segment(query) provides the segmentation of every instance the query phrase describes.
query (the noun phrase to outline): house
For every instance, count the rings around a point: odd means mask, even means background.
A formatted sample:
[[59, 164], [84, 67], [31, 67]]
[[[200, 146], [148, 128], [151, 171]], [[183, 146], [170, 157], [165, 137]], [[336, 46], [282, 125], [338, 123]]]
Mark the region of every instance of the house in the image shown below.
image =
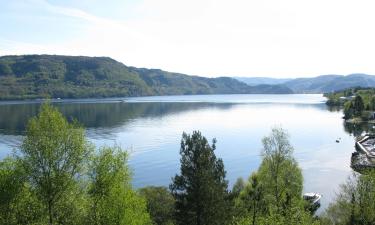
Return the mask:
[[354, 95], [350, 96], [341, 96], [339, 99], [343, 101], [346, 101], [354, 99], [356, 96]]

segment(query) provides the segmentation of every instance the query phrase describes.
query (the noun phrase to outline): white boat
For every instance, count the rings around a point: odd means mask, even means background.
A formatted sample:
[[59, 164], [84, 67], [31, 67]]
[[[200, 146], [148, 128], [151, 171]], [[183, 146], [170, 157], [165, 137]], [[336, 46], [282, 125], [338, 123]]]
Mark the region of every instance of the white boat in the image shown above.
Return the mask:
[[311, 204], [311, 206], [315, 207], [316, 206], [320, 206], [320, 201], [322, 196], [321, 195], [317, 193], [314, 193], [310, 192], [312, 193], [307, 193], [303, 194], [303, 199], [307, 201]]

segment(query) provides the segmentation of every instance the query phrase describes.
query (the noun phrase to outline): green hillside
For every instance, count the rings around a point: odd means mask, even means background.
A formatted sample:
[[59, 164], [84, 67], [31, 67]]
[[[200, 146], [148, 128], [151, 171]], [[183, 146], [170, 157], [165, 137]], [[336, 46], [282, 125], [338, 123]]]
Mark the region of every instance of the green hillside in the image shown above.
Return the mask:
[[290, 89], [295, 93], [308, 93], [312, 94], [321, 93], [325, 93], [343, 90], [348, 88], [359, 87], [375, 87], [375, 76], [371, 75], [356, 73], [358, 74], [342, 75], [323, 75], [315, 77], [307, 78], [299, 78], [291, 79], [260, 77], [236, 77], [234, 78], [245, 83], [249, 85], [258, 85], [262, 84], [283, 86]]
[[49, 97], [56, 98], [80, 98], [103, 97], [145, 96], [150, 95], [174, 95], [197, 94], [221, 94], [254, 93], [262, 94], [267, 93], [292, 93], [291, 89], [284, 87], [271, 85], [249, 86], [244, 83], [228, 77], [210, 78], [192, 76], [176, 73], [172, 73], [160, 70], [129, 67], [108, 57], [63, 56], [53, 55], [23, 55], [21, 56], [6, 56], [0, 57], [0, 99], [28, 99]]
[[347, 88], [358, 87], [375, 87], [375, 76], [371, 75], [363, 74], [352, 74], [347, 76], [337, 75], [325, 75], [312, 78], [297, 78], [282, 84], [286, 86], [291, 89], [296, 93], [324, 93], [342, 90]]

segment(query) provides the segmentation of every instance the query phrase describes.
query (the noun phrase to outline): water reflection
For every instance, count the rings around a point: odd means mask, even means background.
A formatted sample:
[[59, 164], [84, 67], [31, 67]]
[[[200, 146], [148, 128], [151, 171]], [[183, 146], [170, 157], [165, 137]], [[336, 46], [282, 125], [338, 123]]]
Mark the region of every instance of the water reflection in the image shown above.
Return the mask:
[[[137, 118], [156, 118], [182, 112], [186, 112], [206, 108], [215, 108], [224, 110], [229, 108], [234, 104], [226, 103], [219, 104], [209, 103], [125, 103], [120, 103], [92, 103], [54, 104], [64, 115], [69, 120], [77, 119], [85, 128], [112, 128], [124, 125]], [[9, 135], [23, 135], [27, 121], [38, 113], [41, 104], [11, 104], [9, 105], [0, 105], [0, 134]]]
[[343, 121], [343, 125], [346, 132], [356, 137], [360, 136], [366, 133], [374, 133], [375, 131], [375, 129], [374, 124], [369, 123], [365, 122], [361, 123], [349, 123], [345, 121]]
[[[125, 125], [135, 119], [140, 118], [158, 118], [167, 116], [171, 114], [175, 114], [209, 108], [227, 110], [236, 105], [242, 105], [247, 103], [219, 103], [197, 102], [184, 102], [170, 103], [166, 102], [126, 103], [115, 102], [111, 103], [100, 102], [96, 103], [53, 103], [64, 116], [70, 120], [76, 119], [86, 128], [113, 128]], [[8, 105], [0, 105], [0, 134], [9, 135], [24, 135], [25, 128], [27, 121], [38, 113], [41, 104], [10, 104]], [[309, 105], [289, 103], [278, 103], [278, 105], [287, 105], [299, 108], [313, 107], [317, 109], [325, 110], [327, 107], [323, 104], [317, 104]], [[257, 106], [261, 107], [269, 105], [276, 105], [271, 103], [258, 103]]]

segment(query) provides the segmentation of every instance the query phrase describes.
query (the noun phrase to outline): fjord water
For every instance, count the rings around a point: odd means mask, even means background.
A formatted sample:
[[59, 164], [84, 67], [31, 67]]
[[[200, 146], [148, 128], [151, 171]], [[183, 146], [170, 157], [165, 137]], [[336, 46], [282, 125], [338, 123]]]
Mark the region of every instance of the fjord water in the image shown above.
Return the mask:
[[[344, 182], [351, 172], [350, 165], [351, 152], [354, 151], [354, 138], [344, 128], [342, 118], [342, 112], [329, 110], [325, 104], [325, 98], [321, 95], [199, 95], [197, 96], [179, 96], [145, 97], [121, 99], [99, 99], [64, 101], [59, 101], [53, 104], [70, 120], [76, 119], [86, 127], [88, 139], [98, 146], [117, 144], [129, 150], [130, 154], [129, 162], [134, 174], [133, 184], [137, 187], [149, 185], [169, 185], [172, 176], [179, 172], [179, 151], [182, 132], [190, 133], [194, 130], [199, 130], [210, 140], [217, 138], [217, 147], [216, 154], [223, 159], [227, 173], [227, 177], [232, 185], [238, 177], [247, 178], [260, 164], [261, 138], [269, 134], [272, 126], [281, 126], [289, 131], [291, 142], [295, 148], [294, 155], [303, 171], [305, 192], [317, 192], [323, 194], [322, 208], [325, 208], [335, 195], [340, 184]], [[37, 114], [40, 104], [36, 102], [1, 102], [0, 107], [0, 159], [19, 147], [25, 132], [25, 125], [28, 119]], [[340, 142], [336, 143], [337, 138]]]

